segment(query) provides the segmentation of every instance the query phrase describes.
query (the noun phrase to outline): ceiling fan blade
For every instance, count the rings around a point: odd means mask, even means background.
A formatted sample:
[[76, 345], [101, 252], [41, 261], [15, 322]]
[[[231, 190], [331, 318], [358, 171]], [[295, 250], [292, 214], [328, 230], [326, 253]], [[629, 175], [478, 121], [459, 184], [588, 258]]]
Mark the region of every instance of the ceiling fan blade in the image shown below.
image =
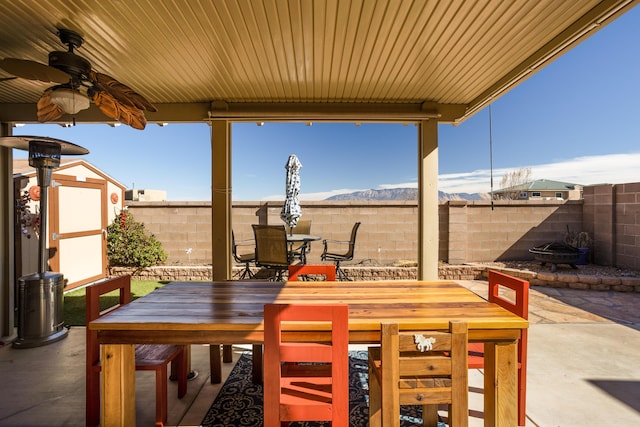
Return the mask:
[[52, 90], [47, 88], [39, 100], [37, 104], [37, 116], [39, 122], [45, 122], [57, 120], [59, 118], [64, 114], [64, 112], [61, 107], [53, 103], [52, 102], [50, 96]]
[[67, 83], [71, 77], [70, 75], [56, 68], [37, 62], [29, 60], [24, 60], [12, 58], [7, 58], [0, 60], [0, 68], [15, 76], [31, 80], [37, 80], [45, 82], [60, 83]]
[[157, 108], [142, 96], [129, 87], [106, 74], [94, 72], [93, 76], [99, 88], [108, 93], [123, 104], [132, 107], [152, 112], [156, 112]]
[[120, 112], [119, 121], [139, 130], [143, 130], [146, 126], [147, 121], [143, 111], [136, 108], [131, 108], [124, 106], [120, 106]]
[[135, 107], [131, 107], [121, 103], [114, 97], [105, 91], [97, 92], [93, 96], [93, 102], [106, 116], [139, 130], [143, 130], [146, 126], [146, 119], [142, 110]]

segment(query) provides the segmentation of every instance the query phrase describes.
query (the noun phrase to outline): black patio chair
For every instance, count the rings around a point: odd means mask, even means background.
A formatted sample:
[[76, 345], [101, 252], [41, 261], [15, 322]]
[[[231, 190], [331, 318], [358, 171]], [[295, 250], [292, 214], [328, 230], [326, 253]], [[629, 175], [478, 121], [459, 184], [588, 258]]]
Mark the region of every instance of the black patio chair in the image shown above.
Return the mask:
[[287, 270], [291, 260], [288, 249], [288, 243], [286, 237], [286, 230], [284, 225], [268, 225], [252, 224], [256, 246], [256, 265], [270, 270], [274, 273], [271, 278], [276, 281], [281, 281], [283, 272]]
[[244, 270], [240, 273], [239, 277], [240, 281], [246, 278], [251, 279], [254, 277], [249, 264], [256, 262], [255, 245], [252, 252], [240, 254], [238, 252], [238, 246], [248, 246], [245, 242], [251, 241], [249, 239], [240, 241], [236, 242], [233, 230], [232, 231], [232, 254], [235, 261], [245, 265]]
[[[311, 250], [311, 242], [296, 242], [290, 244], [290, 256], [292, 259], [292, 261], [299, 260], [301, 264], [306, 264], [306, 256]], [[302, 234], [309, 235], [311, 232], [311, 220], [299, 220], [292, 230], [287, 227], [286, 228], [287, 233], [294, 234]]]
[[[353, 260], [355, 247], [357, 231], [361, 223], [357, 221], [352, 228], [350, 240], [346, 241], [336, 240], [331, 240], [327, 239], [323, 240], [324, 249], [321, 255], [321, 260], [326, 261], [331, 261], [335, 262], [337, 276], [338, 280], [343, 280], [348, 281], [353, 280], [340, 268], [340, 263], [344, 261], [349, 261]], [[346, 252], [337, 252], [338, 249], [329, 250], [329, 243], [331, 243], [335, 246], [344, 247], [348, 245]]]

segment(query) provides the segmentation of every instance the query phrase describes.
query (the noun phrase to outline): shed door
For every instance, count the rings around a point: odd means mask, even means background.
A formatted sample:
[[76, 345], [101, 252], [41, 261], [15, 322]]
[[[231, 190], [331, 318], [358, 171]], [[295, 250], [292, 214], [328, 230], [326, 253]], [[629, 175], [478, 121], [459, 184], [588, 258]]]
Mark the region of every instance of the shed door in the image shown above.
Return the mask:
[[79, 182], [74, 176], [58, 175], [54, 174], [52, 178], [52, 185], [50, 189], [50, 223], [49, 244], [51, 257], [50, 261], [51, 269], [64, 275], [68, 282], [65, 289], [73, 288], [96, 280], [106, 276], [107, 265], [106, 244], [107, 210], [107, 180], [88, 178]]

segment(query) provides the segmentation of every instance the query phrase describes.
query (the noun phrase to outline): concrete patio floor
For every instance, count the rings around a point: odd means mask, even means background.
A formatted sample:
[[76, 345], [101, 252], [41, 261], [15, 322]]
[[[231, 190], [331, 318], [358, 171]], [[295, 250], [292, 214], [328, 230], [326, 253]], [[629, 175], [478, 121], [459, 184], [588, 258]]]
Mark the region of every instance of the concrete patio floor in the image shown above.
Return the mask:
[[[532, 287], [530, 298], [530, 315], [527, 426], [546, 427], [569, 427], [599, 426], [632, 427], [640, 424], [640, 294]], [[17, 350], [10, 346], [0, 347], [0, 426], [81, 426], [85, 424], [84, 381], [85, 331], [84, 327], [73, 327], [66, 339], [43, 347]], [[208, 346], [192, 346], [192, 367], [201, 374], [188, 384], [188, 393], [183, 399], [177, 400], [177, 383], [169, 383], [169, 425], [198, 426], [221, 387], [209, 384]], [[138, 372], [136, 377], [137, 423], [141, 426], [153, 425], [155, 410], [153, 373]], [[482, 394], [477, 389], [482, 387], [482, 370], [471, 370], [470, 375], [470, 427], [482, 426]], [[459, 281], [465, 286], [484, 296], [488, 285], [481, 281]], [[234, 364], [224, 364], [224, 375], [228, 375]], [[246, 349], [234, 346], [235, 359]]]

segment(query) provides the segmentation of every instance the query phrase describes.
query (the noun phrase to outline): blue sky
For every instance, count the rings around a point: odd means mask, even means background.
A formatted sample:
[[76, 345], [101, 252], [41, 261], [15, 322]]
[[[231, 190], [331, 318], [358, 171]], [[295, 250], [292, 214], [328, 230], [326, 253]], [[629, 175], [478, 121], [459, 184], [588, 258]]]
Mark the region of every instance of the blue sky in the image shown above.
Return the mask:
[[[533, 179], [543, 178], [583, 184], [640, 182], [640, 50], [637, 46], [640, 35], [640, 7], [636, 7], [495, 101], [492, 106], [494, 189], [498, 188], [502, 176], [507, 172], [530, 166]], [[330, 123], [267, 123], [260, 127], [253, 123], [239, 123], [232, 126], [233, 200], [280, 200], [284, 198], [285, 174], [284, 166], [290, 154], [296, 154], [301, 162], [301, 200], [319, 200], [340, 192], [397, 187], [417, 187], [417, 129], [414, 125]], [[91, 154], [81, 157], [129, 188], [166, 190], [169, 200], [211, 200], [210, 129], [207, 124], [172, 124], [162, 127], [151, 124], [142, 132], [125, 126], [81, 125], [69, 128], [38, 124], [14, 128], [14, 134], [50, 136], [73, 142], [88, 149]], [[490, 192], [489, 112], [486, 108], [458, 126], [440, 124], [439, 129], [439, 189], [448, 192]], [[15, 157], [25, 157], [26, 153], [14, 150]]]

